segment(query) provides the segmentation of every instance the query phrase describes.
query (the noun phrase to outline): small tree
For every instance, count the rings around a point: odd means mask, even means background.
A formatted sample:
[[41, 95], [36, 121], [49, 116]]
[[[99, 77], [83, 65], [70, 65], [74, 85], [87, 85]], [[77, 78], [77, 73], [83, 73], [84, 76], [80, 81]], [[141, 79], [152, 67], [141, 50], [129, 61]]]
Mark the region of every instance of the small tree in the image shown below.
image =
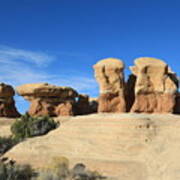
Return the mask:
[[56, 122], [51, 118], [47, 116], [37, 117], [31, 117], [27, 112], [26, 114], [22, 116], [13, 123], [11, 127], [11, 131], [15, 139], [21, 140], [25, 138], [31, 137], [38, 136], [46, 134], [50, 131], [58, 127], [59, 123]]

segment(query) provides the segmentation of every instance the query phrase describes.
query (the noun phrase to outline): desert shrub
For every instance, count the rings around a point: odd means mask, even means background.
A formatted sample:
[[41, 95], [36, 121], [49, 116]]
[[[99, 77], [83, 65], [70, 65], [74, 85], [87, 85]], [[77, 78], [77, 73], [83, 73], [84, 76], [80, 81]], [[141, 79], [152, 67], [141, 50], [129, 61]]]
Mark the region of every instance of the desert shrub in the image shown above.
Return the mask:
[[13, 123], [11, 127], [11, 131], [15, 139], [21, 140], [25, 138], [37, 136], [43, 135], [56, 128], [59, 124], [56, 122], [51, 118], [47, 116], [37, 117], [31, 117], [27, 112], [26, 114], [22, 116]]
[[29, 165], [18, 165], [13, 161], [10, 160], [10, 161], [6, 158], [4, 158], [0, 160], [0, 179], [3, 180], [31, 180], [31, 178], [36, 176], [36, 174]]
[[40, 172], [38, 177], [37, 180], [70, 180], [68, 179], [75, 180], [99, 180], [106, 179], [106, 177], [104, 177], [97, 172], [87, 170], [85, 165], [80, 163], [81, 164], [76, 164], [71, 170], [69, 167], [69, 160], [63, 157], [61, 159], [61, 157], [59, 158], [55, 158], [51, 164], [50, 163], [49, 167], [41, 171]]
[[0, 137], [0, 155], [4, 154], [6, 152], [10, 149], [15, 145], [19, 142], [18, 141], [10, 136], [8, 137]]

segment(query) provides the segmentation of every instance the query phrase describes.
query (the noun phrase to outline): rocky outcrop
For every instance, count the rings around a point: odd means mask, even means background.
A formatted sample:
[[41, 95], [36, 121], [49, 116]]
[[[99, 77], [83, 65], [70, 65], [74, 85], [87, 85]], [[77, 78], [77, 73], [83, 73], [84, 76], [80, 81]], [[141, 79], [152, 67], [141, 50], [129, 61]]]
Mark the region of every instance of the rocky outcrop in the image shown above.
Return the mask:
[[92, 114], [93, 113], [97, 113], [98, 111], [98, 98], [89, 98], [89, 106]]
[[39, 169], [47, 167], [55, 157], [67, 157], [71, 163], [71, 166], [79, 162], [84, 164], [89, 168], [102, 174], [106, 178], [102, 180], [115, 180], [180, 180], [180, 155], [179, 151], [180, 147], [180, 116], [166, 114], [166, 115], [132, 114], [105, 113], [107, 114], [96, 114], [92, 115], [67, 118], [58, 117], [58, 121], [61, 122], [61, 126], [48, 134], [37, 138], [30, 138], [16, 145], [1, 157], [7, 157], [21, 164], [30, 164], [33, 169]]
[[89, 96], [84, 94], [79, 94], [78, 99], [76, 103], [76, 107], [75, 105], [76, 109], [76, 115], [82, 115], [89, 114], [91, 112], [90, 107], [89, 100]]
[[0, 83], [0, 117], [19, 117], [20, 115], [15, 106], [15, 103], [13, 97], [15, 94], [15, 92], [12, 86], [2, 83]]
[[107, 58], [109, 59], [104, 59], [100, 61], [95, 65], [94, 64], [95, 75], [96, 79], [99, 84], [100, 88], [100, 95], [98, 101], [99, 103], [98, 112], [125, 112], [126, 110], [124, 91], [125, 87], [124, 76], [123, 69], [124, 71], [124, 65], [122, 61], [118, 59], [112, 58]]
[[176, 114], [180, 114], [180, 93], [177, 93], [176, 96], [176, 104], [174, 110], [175, 115]]
[[135, 60], [135, 66], [134, 66], [130, 68], [134, 76], [136, 76], [136, 81], [134, 91], [135, 89], [135, 101], [131, 109], [131, 112], [135, 112], [158, 113], [172, 113], [174, 112], [174, 108], [176, 104], [176, 95], [178, 87], [178, 83], [177, 79], [175, 75], [170, 69], [166, 63], [161, 60], [153, 58], [139, 58]]
[[59, 116], [63, 115], [64, 116], [73, 115], [74, 113], [73, 107], [74, 107], [75, 102], [75, 98], [78, 97], [78, 93], [73, 89], [69, 87], [63, 87], [51, 85], [47, 83], [38, 83], [36, 84], [27, 84], [17, 87], [17, 93], [22, 96], [27, 100], [31, 102], [30, 108], [28, 112], [32, 116], [41, 116], [45, 115], [54, 116]]

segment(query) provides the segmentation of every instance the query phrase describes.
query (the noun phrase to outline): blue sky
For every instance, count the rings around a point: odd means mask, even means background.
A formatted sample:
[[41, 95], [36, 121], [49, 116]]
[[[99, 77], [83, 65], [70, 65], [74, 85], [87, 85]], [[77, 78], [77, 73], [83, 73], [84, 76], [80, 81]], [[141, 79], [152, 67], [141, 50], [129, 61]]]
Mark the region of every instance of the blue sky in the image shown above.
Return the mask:
[[[98, 96], [98, 86], [94, 79], [92, 66], [100, 59], [108, 57], [116, 57], [122, 59], [126, 65], [126, 75], [129, 74], [128, 66], [133, 65], [133, 60], [138, 57], [146, 56], [155, 57], [165, 60], [180, 77], [180, 1], [170, 0], [0, 0], [0, 81], [12, 84], [14, 86], [20, 85], [24, 83], [41, 82], [47, 82], [58, 85], [72, 86], [82, 93], [87, 93], [93, 96]], [[19, 97], [16, 97], [18, 109], [22, 112], [26, 111], [29, 104]]]

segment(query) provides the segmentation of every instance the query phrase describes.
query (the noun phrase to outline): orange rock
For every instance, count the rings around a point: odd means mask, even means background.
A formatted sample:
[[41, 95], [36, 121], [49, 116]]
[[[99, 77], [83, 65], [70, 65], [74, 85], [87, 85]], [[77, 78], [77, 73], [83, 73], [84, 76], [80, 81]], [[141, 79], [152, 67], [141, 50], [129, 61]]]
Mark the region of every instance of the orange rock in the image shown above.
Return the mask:
[[178, 89], [177, 84], [177, 79], [175, 75], [170, 69], [166, 63], [161, 60], [153, 58], [139, 58], [135, 60], [135, 66], [130, 68], [134, 76], [136, 76], [135, 91], [135, 101], [131, 109], [131, 112], [144, 112], [151, 113], [155, 112], [162, 113], [173, 113], [176, 102], [175, 101], [177, 89]]
[[56, 116], [73, 115], [74, 111], [73, 107], [75, 102], [75, 98], [78, 97], [78, 93], [73, 89], [69, 87], [64, 87], [51, 85], [47, 83], [38, 83], [34, 84], [27, 84], [17, 87], [17, 93], [22, 96], [27, 100], [31, 102], [30, 108], [28, 112], [32, 116], [43, 116], [47, 115], [52, 116]]
[[71, 102], [66, 102], [64, 103], [63, 103], [57, 106], [56, 109], [56, 114], [59, 116], [73, 116], [74, 114], [73, 110], [73, 106]]
[[99, 84], [100, 88], [100, 96], [98, 100], [99, 105], [98, 110], [98, 112], [125, 112], [126, 110], [125, 97], [124, 92], [125, 88], [124, 75], [123, 69], [124, 71], [124, 65], [122, 61], [118, 59], [112, 58], [107, 58], [109, 59], [104, 59], [100, 61], [95, 65], [94, 64], [95, 75], [96, 79]]
[[15, 92], [12, 86], [2, 83], [0, 83], [0, 117], [19, 117], [20, 115], [20, 114], [17, 110], [15, 106], [15, 103], [13, 97], [15, 94]]

